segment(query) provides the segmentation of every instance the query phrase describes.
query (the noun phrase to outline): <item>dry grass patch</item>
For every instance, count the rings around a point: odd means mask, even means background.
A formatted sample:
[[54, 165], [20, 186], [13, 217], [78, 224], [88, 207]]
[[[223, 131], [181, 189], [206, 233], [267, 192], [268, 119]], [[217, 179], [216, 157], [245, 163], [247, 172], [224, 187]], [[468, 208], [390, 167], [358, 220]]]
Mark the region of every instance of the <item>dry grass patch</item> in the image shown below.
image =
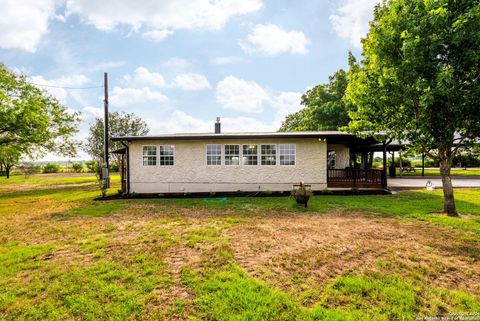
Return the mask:
[[358, 213], [348, 213], [336, 210], [324, 215], [271, 215], [267, 217], [253, 218], [246, 223], [239, 224], [227, 232], [237, 262], [252, 276], [261, 278], [283, 289], [299, 294], [310, 291], [312, 287], [305, 288], [305, 283], [321, 288], [339, 276], [350, 273], [361, 274], [374, 271], [390, 274], [399, 274], [411, 279], [419, 279], [429, 284], [449, 289], [461, 290], [480, 295], [480, 262], [474, 257], [461, 255], [462, 242], [457, 231], [431, 224], [408, 219], [402, 220]]

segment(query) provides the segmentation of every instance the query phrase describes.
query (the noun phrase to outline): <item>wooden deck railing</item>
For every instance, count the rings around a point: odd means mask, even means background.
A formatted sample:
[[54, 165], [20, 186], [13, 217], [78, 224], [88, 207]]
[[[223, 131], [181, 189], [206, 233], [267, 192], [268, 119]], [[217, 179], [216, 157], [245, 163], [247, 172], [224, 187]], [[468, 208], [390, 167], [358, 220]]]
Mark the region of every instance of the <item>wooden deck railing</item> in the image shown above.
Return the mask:
[[382, 188], [383, 186], [384, 174], [382, 170], [374, 169], [363, 169], [347, 168], [345, 169], [328, 169], [327, 178], [327, 182], [329, 187], [352, 187], [375, 188]]

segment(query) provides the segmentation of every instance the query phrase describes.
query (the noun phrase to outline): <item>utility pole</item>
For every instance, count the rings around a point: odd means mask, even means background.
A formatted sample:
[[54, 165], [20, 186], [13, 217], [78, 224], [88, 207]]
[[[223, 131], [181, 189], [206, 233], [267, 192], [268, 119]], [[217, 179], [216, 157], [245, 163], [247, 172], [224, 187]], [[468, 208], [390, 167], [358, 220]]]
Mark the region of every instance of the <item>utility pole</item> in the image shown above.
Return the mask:
[[108, 75], [105, 71], [104, 76], [104, 165], [102, 171], [102, 178], [105, 182], [104, 183], [108, 189], [110, 186], [109, 169], [109, 148], [108, 144], [109, 138], [109, 127], [108, 96]]

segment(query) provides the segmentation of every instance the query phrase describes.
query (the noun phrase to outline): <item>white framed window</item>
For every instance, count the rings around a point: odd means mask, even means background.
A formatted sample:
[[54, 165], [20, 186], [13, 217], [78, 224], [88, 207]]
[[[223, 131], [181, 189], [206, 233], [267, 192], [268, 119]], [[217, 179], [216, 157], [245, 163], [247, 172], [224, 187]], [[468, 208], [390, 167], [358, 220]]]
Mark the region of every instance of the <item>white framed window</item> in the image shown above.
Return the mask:
[[253, 145], [242, 145], [242, 165], [258, 165], [258, 145], [257, 145], [251, 144]]
[[221, 153], [222, 149], [222, 145], [220, 144], [207, 144], [206, 147], [206, 151], [207, 165], [221, 165], [222, 154]]
[[157, 164], [157, 146], [152, 145], [150, 146], [143, 146], [142, 151], [142, 160], [143, 166], [156, 166]]
[[296, 163], [296, 144], [279, 144], [280, 165], [295, 165]]
[[261, 165], [276, 165], [277, 163], [277, 145], [273, 144], [269, 144], [267, 145], [261, 145]]
[[240, 145], [224, 145], [224, 165], [239, 165], [240, 163]]
[[160, 166], [173, 166], [175, 162], [175, 146], [173, 145], [160, 145]]

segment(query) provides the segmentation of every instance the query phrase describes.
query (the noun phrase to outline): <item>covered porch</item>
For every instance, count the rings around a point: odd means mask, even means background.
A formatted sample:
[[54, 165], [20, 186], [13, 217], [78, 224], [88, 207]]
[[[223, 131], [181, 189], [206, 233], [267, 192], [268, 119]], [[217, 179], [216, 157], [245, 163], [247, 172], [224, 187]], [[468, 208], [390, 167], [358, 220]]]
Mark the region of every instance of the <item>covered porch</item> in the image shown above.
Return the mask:
[[[370, 189], [377, 189], [388, 190], [387, 175], [387, 153], [401, 150], [403, 145], [391, 141], [379, 142], [371, 138], [364, 139], [356, 137], [350, 137], [343, 141], [339, 141], [329, 142], [328, 148], [327, 175], [327, 184], [328, 188], [347, 188]], [[335, 153], [335, 146], [340, 144], [347, 147], [349, 152], [347, 157], [343, 156], [343, 161], [337, 162], [338, 153]], [[373, 168], [374, 152], [383, 152], [383, 164], [382, 168]]]

